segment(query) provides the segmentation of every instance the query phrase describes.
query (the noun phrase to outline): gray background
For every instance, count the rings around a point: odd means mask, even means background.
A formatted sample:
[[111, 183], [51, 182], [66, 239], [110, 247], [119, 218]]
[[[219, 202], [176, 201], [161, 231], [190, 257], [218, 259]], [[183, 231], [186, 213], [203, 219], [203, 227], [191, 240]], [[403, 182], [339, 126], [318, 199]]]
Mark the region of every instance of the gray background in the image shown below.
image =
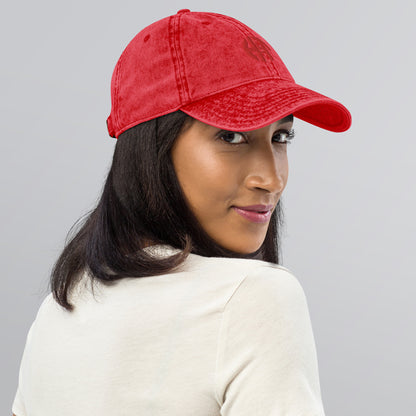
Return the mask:
[[411, 1], [320, 0], [262, 1], [134, 1], [120, 0], [26, 1], [3, 3], [1, 15], [1, 216], [2, 222], [1, 365], [0, 414], [9, 414], [17, 385], [18, 370], [27, 332], [44, 297], [52, 265], [62, 250], [67, 232], [77, 219], [95, 205], [109, 168], [115, 143], [107, 134], [105, 122], [110, 110], [110, 81], [113, 68], [124, 47], [137, 32], [152, 22], [186, 8], [196, 11], [212, 11], [230, 15], [249, 25], [273, 45], [298, 83], [341, 101], [352, 112], [353, 124], [347, 133], [331, 133], [295, 119], [296, 140], [289, 148], [289, 182], [282, 198], [286, 214], [283, 264], [291, 269], [301, 282], [307, 296], [317, 346], [322, 396], [327, 416], [415, 414], [414, 389], [415, 359], [415, 273], [413, 265], [415, 245], [415, 141], [413, 128], [415, 87], [414, 21], [415, 11]]

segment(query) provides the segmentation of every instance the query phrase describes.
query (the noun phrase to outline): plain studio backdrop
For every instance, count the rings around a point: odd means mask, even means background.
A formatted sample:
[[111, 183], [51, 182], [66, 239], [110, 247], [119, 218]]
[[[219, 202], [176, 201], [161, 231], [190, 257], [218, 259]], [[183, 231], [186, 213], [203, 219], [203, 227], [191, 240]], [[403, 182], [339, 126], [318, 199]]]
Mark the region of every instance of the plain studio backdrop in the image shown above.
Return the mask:
[[110, 110], [110, 81], [113, 69], [123, 49], [136, 33], [151, 23], [185, 8], [195, 11], [212, 11], [232, 16], [251, 27], [271, 43], [286, 64], [297, 82], [340, 101], [351, 111], [353, 122], [348, 133], [332, 133], [295, 119], [296, 138], [288, 149], [289, 181], [282, 197], [286, 221], [283, 237], [283, 262], [299, 279], [306, 293], [317, 347], [322, 397], [327, 416], [416, 414], [414, 397], [415, 351], [415, 215], [415, 170], [416, 146], [414, 120], [416, 88], [414, 1], [319, 0], [263, 1], [181, 1], [75, 0], [70, 2], [45, 0], [12, 2], [2, 4], [1, 21], [1, 207], [2, 231], [1, 236], [2, 284], [0, 309], [1, 317], [1, 369], [0, 414], [9, 415], [17, 386], [18, 371], [27, 332], [44, 297], [52, 266], [63, 248], [69, 228], [96, 204], [109, 168], [116, 140], [108, 136], [105, 122]]

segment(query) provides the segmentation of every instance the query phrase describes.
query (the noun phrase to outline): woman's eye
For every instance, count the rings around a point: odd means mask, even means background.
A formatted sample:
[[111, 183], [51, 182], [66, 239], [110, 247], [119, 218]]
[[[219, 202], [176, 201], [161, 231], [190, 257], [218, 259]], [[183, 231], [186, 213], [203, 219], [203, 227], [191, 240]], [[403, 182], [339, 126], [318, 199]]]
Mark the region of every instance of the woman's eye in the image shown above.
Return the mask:
[[[218, 132], [217, 137], [227, 144], [234, 145], [239, 145], [245, 142], [241, 139], [246, 139], [244, 133], [230, 131], [226, 131], [222, 130], [223, 131]], [[295, 135], [294, 129], [289, 130], [291, 131], [285, 130], [281, 130], [275, 133], [273, 137], [273, 142], [280, 144], [290, 144]]]
[[294, 138], [295, 134], [294, 130], [293, 129], [289, 131], [280, 131], [273, 137], [276, 138], [277, 138], [277, 142], [280, 143], [284, 143], [291, 144], [291, 140]]
[[[218, 137], [222, 139], [227, 143], [232, 144], [240, 144], [242, 143], [241, 139], [238, 139], [238, 136], [242, 138], [244, 137], [241, 133], [228, 131], [222, 131], [224, 132], [219, 132]], [[237, 142], [235, 141], [236, 139], [237, 141]], [[234, 143], [233, 141], [234, 139]]]

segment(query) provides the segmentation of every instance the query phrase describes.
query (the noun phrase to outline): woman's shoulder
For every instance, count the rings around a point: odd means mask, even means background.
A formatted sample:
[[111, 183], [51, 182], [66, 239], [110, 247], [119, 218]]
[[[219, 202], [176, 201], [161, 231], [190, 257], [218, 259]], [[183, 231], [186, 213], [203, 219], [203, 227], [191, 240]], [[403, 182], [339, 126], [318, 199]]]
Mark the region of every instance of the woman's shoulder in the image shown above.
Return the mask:
[[269, 296], [275, 296], [276, 293], [285, 294], [285, 296], [299, 296], [303, 297], [303, 289], [298, 279], [290, 269], [281, 265], [257, 259], [194, 256], [194, 265], [189, 270], [193, 270], [192, 277], [198, 276], [202, 286], [208, 285], [217, 287], [221, 292], [221, 288], [228, 290], [228, 300], [235, 296], [240, 297], [245, 296], [249, 298], [255, 295], [259, 299]]
[[210, 270], [217, 271], [231, 271], [240, 274], [261, 274], [271, 276], [282, 273], [293, 275], [291, 270], [279, 264], [269, 262], [259, 259], [237, 258], [215, 257], [204, 257], [190, 254], [195, 257], [195, 263], [199, 263], [203, 267]]
[[[202, 271], [218, 273], [230, 271], [239, 274], [248, 272], [252, 273], [259, 269], [266, 273], [267, 269], [269, 273], [277, 273], [280, 271], [284, 271], [287, 273], [292, 273], [289, 269], [279, 264], [269, 262], [259, 259], [219, 257], [209, 257], [196, 254], [191, 252], [181, 267], [176, 270], [181, 271]], [[163, 257], [177, 254], [180, 250], [164, 243], [152, 246], [146, 247], [145, 250], [158, 257]]]
[[226, 319], [235, 323], [250, 320], [254, 326], [251, 329], [254, 334], [256, 325], [265, 325], [269, 327], [271, 331], [276, 329], [275, 325], [280, 326], [282, 322], [305, 322], [305, 319], [309, 317], [308, 304], [305, 291], [296, 275], [286, 268], [275, 264], [264, 262], [259, 262], [256, 267], [246, 273], [239, 280], [224, 306], [223, 310], [227, 317]]

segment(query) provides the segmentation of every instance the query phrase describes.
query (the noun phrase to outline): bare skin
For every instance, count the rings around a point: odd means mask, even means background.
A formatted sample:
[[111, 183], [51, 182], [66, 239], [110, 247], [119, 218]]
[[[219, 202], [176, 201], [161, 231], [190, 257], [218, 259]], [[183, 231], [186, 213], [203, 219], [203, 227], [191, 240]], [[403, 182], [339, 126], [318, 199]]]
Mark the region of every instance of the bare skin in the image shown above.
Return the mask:
[[287, 146], [284, 134], [292, 128], [294, 118], [289, 116], [262, 128], [241, 133], [229, 132], [218, 135], [220, 129], [196, 120], [189, 128], [179, 135], [173, 146], [171, 155], [175, 171], [188, 203], [205, 231], [221, 246], [239, 253], [251, 253], [259, 249], [265, 238], [269, 223], [254, 223], [241, 216], [231, 207], [261, 204], [272, 204], [274, 209], [288, 181], [288, 169]]

